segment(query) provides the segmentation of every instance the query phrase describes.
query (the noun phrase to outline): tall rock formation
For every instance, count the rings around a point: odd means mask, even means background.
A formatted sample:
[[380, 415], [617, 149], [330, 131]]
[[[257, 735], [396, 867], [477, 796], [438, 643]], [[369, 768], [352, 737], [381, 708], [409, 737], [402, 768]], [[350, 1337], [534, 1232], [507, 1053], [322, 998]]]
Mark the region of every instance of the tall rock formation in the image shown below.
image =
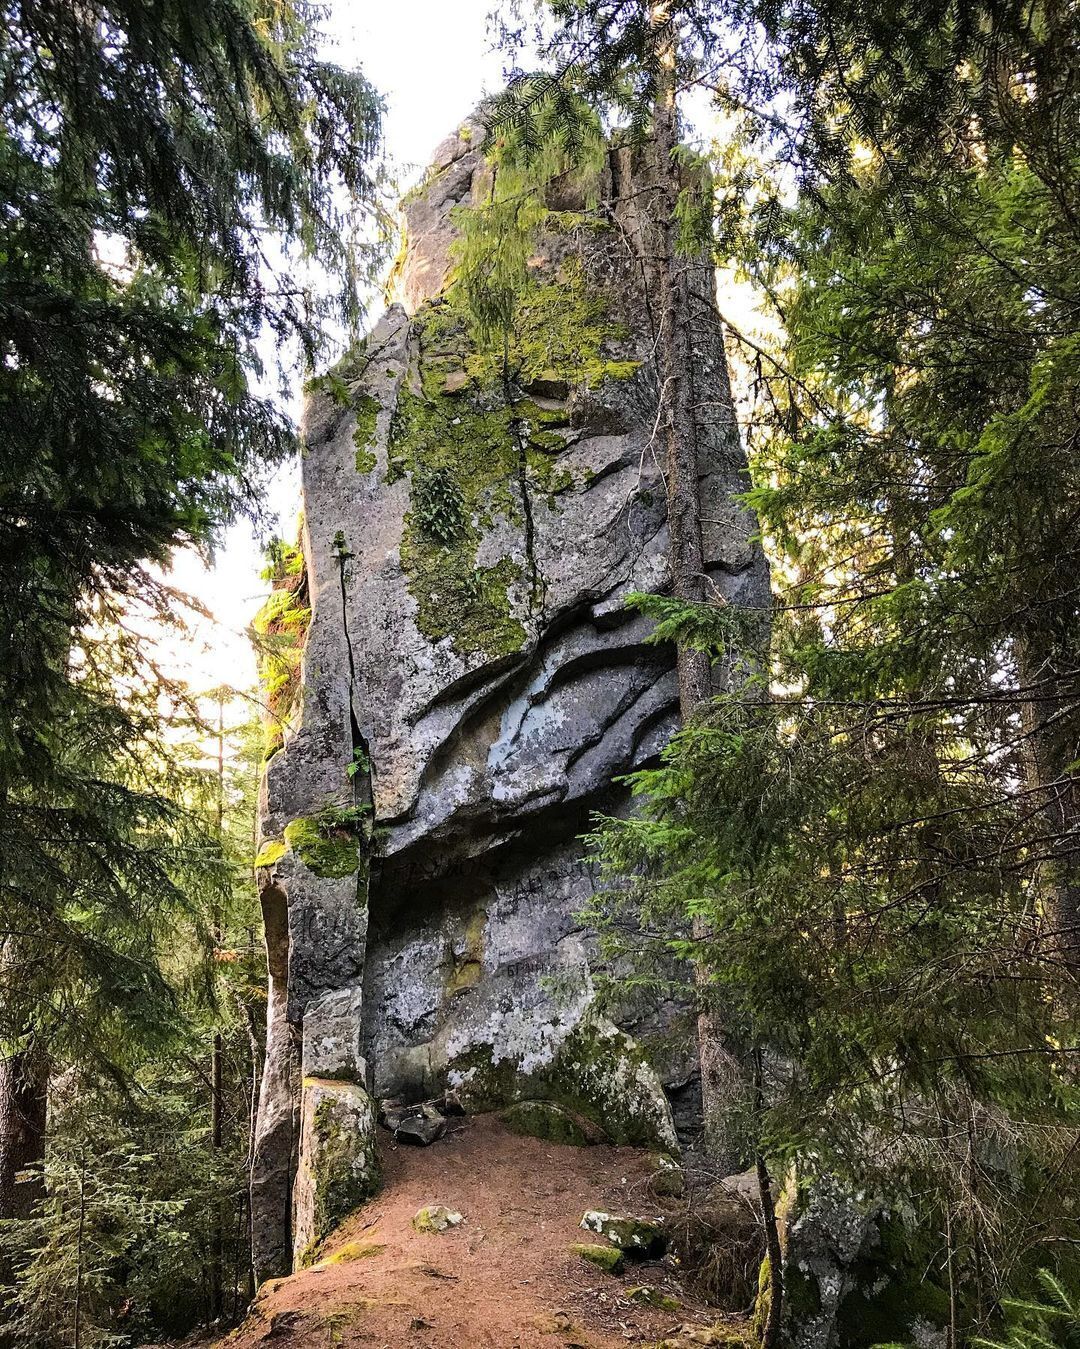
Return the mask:
[[[536, 1101], [617, 1141], [675, 1149], [675, 1120], [692, 1112], [693, 1023], [673, 1008], [630, 1009], [621, 1028], [596, 1011], [592, 990], [598, 954], [579, 916], [594, 886], [578, 837], [596, 805], [619, 806], [612, 780], [657, 755], [678, 721], [673, 650], [649, 643], [650, 623], [625, 601], [632, 591], [664, 591], [668, 576], [644, 194], [631, 150], [613, 147], [592, 207], [570, 190], [551, 206], [505, 353], [479, 349], [449, 286], [455, 207], [479, 200], [491, 181], [472, 125], [442, 144], [423, 185], [405, 205], [406, 247], [394, 281], [398, 298], [359, 349], [323, 380], [306, 407], [302, 553], [284, 562], [266, 628], [298, 644], [299, 680], [282, 674], [273, 692], [284, 735], [265, 772], [259, 869], [270, 973], [269, 1028], [252, 1189], [257, 1274], [282, 1272], [376, 1186], [373, 1095], [420, 1100], [450, 1086], [471, 1111]], [[699, 409], [706, 558], [716, 588], [735, 604], [768, 605], [768, 576], [747, 515], [733, 500], [746, 484], [708, 258], [693, 267], [695, 400]]]

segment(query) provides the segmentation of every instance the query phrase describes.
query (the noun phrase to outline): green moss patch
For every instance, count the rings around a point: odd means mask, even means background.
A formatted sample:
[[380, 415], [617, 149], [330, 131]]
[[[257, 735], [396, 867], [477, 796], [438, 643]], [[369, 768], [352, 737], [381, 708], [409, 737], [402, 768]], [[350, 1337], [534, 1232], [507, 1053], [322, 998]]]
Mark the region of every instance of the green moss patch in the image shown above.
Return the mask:
[[501, 1113], [501, 1119], [513, 1132], [555, 1143], [580, 1147], [606, 1141], [606, 1135], [593, 1123], [551, 1102], [543, 1101], [521, 1101], [510, 1106]]
[[501, 519], [527, 536], [525, 492], [543, 497], [550, 508], [574, 485], [573, 476], [559, 461], [569, 420], [564, 406], [551, 407], [518, 395], [523, 388], [564, 393], [574, 386], [594, 387], [633, 376], [640, 363], [620, 358], [627, 330], [610, 319], [610, 297], [586, 283], [580, 260], [569, 259], [550, 277], [530, 284], [519, 301], [505, 349], [495, 350], [475, 342], [455, 291], [425, 306], [413, 320], [420, 354], [400, 392], [388, 435], [387, 480], [409, 476], [411, 504], [404, 523], [400, 558], [418, 607], [417, 625], [431, 643], [449, 639], [460, 654], [495, 659], [520, 650], [527, 636], [519, 614], [533, 602], [532, 588], [543, 582], [509, 555], [479, 566], [479, 546]]
[[361, 473], [369, 473], [375, 469], [377, 462], [374, 450], [377, 418], [380, 408], [379, 400], [369, 394], [360, 394], [354, 401], [353, 405], [356, 416], [356, 425], [353, 436], [356, 452], [355, 460], [357, 471]]
[[264, 842], [253, 862], [255, 868], [272, 866], [284, 856], [287, 850], [285, 842], [279, 839], [269, 839]]
[[[519, 650], [526, 632], [511, 608], [511, 589], [522, 585], [522, 567], [507, 556], [488, 566], [478, 566], [477, 553], [484, 534], [499, 517], [517, 519], [517, 508], [512, 491], [516, 478], [518, 451], [512, 428], [512, 412], [507, 406], [483, 407], [472, 396], [444, 393], [447, 360], [436, 353], [422, 356], [424, 393], [401, 389], [391, 428], [388, 456], [390, 478], [410, 474], [411, 508], [406, 514], [400, 555], [411, 593], [418, 604], [417, 625], [432, 643], [448, 638], [462, 655], [480, 654], [492, 658]], [[422, 346], [426, 325], [419, 321]]]
[[569, 1248], [572, 1253], [614, 1276], [622, 1274], [625, 1264], [625, 1258], [622, 1252], [615, 1247], [584, 1243], [573, 1243]]
[[376, 1256], [386, 1249], [385, 1244], [370, 1242], [352, 1241], [346, 1243], [320, 1263], [327, 1265], [333, 1265], [371, 1258]]
[[284, 828], [284, 841], [314, 875], [326, 878], [339, 878], [351, 875], [360, 868], [359, 841], [355, 832], [341, 824], [332, 823], [319, 817], [298, 817]]

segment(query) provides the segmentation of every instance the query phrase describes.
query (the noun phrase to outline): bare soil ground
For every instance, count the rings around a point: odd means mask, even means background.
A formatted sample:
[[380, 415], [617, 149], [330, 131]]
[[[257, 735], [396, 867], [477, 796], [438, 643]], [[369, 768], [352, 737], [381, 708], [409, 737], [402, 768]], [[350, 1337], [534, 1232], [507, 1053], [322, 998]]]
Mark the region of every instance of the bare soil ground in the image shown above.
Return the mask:
[[[247, 1320], [222, 1343], [232, 1349], [359, 1346], [400, 1349], [611, 1349], [628, 1344], [654, 1345], [681, 1325], [712, 1325], [718, 1317], [685, 1296], [678, 1270], [666, 1263], [630, 1264], [621, 1278], [610, 1276], [569, 1251], [570, 1243], [603, 1241], [579, 1229], [581, 1215], [589, 1207], [642, 1218], [656, 1213], [647, 1188], [648, 1167], [644, 1153], [608, 1147], [573, 1148], [514, 1135], [492, 1116], [452, 1121], [452, 1131], [430, 1148], [393, 1147], [384, 1133], [385, 1185], [378, 1198], [357, 1213], [327, 1242], [319, 1265], [263, 1286]], [[442, 1234], [420, 1234], [411, 1226], [418, 1209], [438, 1203], [464, 1214], [464, 1223]], [[628, 1291], [643, 1284], [678, 1300], [679, 1311], [664, 1311], [629, 1300]]]

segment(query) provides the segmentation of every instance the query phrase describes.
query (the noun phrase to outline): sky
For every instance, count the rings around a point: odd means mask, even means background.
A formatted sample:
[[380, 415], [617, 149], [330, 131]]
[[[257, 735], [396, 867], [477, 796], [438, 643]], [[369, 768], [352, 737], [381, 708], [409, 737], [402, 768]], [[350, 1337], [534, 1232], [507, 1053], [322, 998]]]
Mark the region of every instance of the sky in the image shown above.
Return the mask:
[[[494, 91], [502, 82], [503, 58], [491, 49], [486, 24], [493, 0], [332, 0], [324, 24], [327, 56], [345, 67], [359, 67], [386, 100], [385, 134], [387, 154], [400, 175], [403, 188], [418, 177], [436, 145], [459, 124], [485, 93]], [[255, 656], [244, 633], [267, 590], [260, 578], [261, 545], [246, 522], [230, 528], [209, 571], [194, 554], [178, 554], [169, 579], [183, 592], [196, 598], [213, 618], [191, 622], [187, 636], [170, 638], [166, 645], [167, 663], [197, 691], [226, 683], [241, 690], [255, 685]], [[281, 469], [267, 485], [265, 501], [282, 537], [293, 536], [300, 494], [296, 463]], [[297, 370], [291, 415], [299, 413], [301, 374]]]

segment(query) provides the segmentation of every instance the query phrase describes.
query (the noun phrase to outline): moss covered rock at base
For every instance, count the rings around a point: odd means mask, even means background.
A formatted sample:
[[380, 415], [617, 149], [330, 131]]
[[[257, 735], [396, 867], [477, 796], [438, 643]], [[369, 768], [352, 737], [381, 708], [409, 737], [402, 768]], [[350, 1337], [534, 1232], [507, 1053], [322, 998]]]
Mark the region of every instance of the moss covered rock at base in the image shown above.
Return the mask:
[[617, 1247], [585, 1243], [575, 1243], [570, 1246], [571, 1252], [608, 1273], [617, 1276], [623, 1272], [625, 1261], [624, 1254]]
[[428, 1205], [421, 1208], [412, 1219], [412, 1225], [415, 1230], [422, 1233], [437, 1234], [445, 1232], [461, 1224], [464, 1220], [462, 1214], [441, 1205]]
[[301, 1138], [294, 1192], [294, 1253], [298, 1264], [309, 1263], [316, 1248], [351, 1212], [374, 1196], [380, 1184], [380, 1169], [376, 1143], [377, 1106], [364, 1088], [352, 1082], [305, 1078], [301, 1103]]
[[667, 1311], [677, 1311], [679, 1305], [678, 1300], [673, 1296], [651, 1286], [638, 1286], [628, 1290], [626, 1295], [629, 1301]]
[[609, 1141], [601, 1129], [592, 1122], [552, 1102], [542, 1101], [521, 1101], [510, 1106], [502, 1112], [500, 1118], [513, 1132], [551, 1142], [576, 1146], [586, 1146]]
[[[679, 1150], [669, 1104], [657, 1076], [638, 1045], [592, 1007], [568, 1007], [550, 1013], [557, 1028], [542, 1053], [534, 1047], [535, 1017], [519, 1027], [506, 1017], [478, 1019], [478, 1033], [472, 1045], [463, 1044], [449, 1064], [448, 1080], [466, 1109], [475, 1113], [495, 1111], [523, 1102], [550, 1102], [573, 1118], [600, 1130], [611, 1143], [671, 1152]], [[479, 1037], [492, 1035], [491, 1026], [497, 1027], [497, 1037], [486, 1042]]]
[[604, 1236], [615, 1246], [633, 1257], [643, 1259], [658, 1258], [666, 1252], [667, 1240], [660, 1224], [650, 1220], [615, 1216], [601, 1211], [589, 1210], [582, 1216], [580, 1227]]

